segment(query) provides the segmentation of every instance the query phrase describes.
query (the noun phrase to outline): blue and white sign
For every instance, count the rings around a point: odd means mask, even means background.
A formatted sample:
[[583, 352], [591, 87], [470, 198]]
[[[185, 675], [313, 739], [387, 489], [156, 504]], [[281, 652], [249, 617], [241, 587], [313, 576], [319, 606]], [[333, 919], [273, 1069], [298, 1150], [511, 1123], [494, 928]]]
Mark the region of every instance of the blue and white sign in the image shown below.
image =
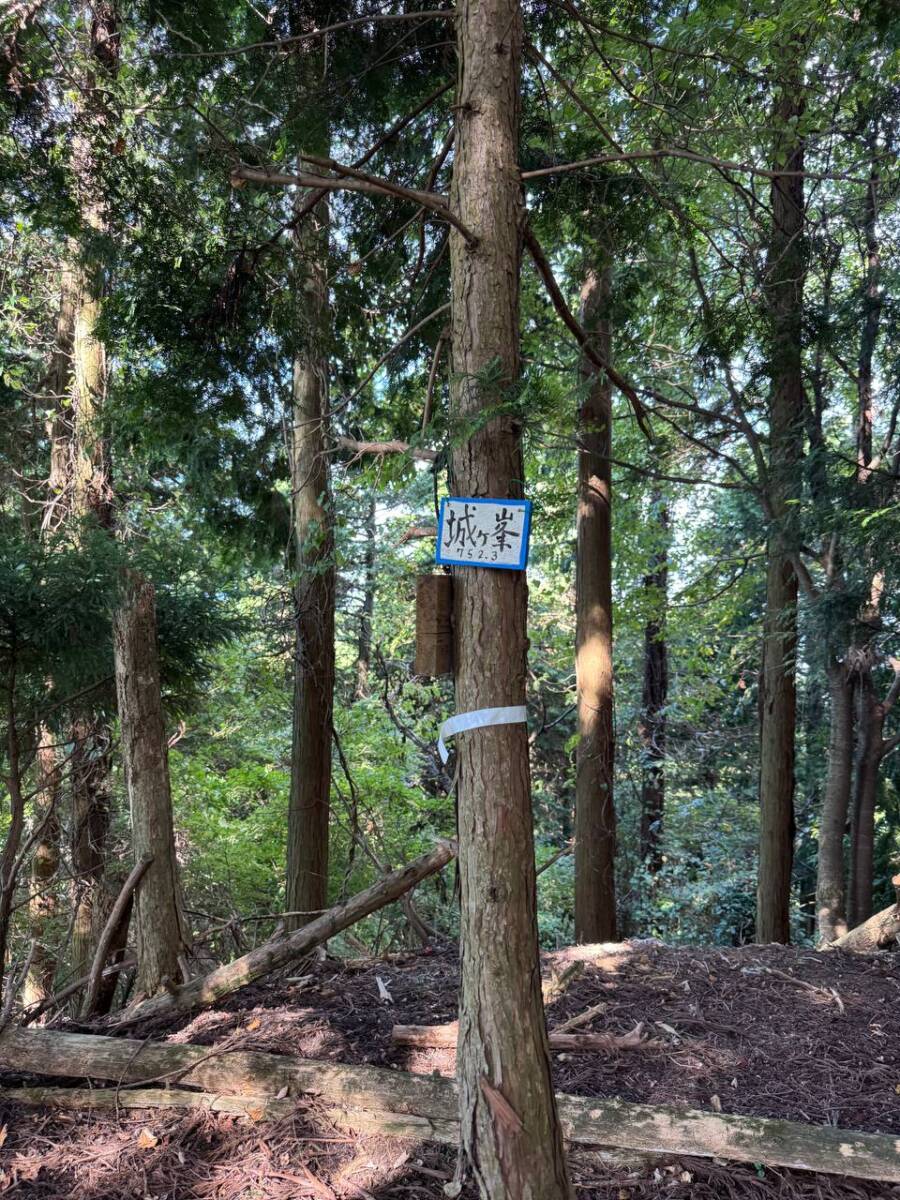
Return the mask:
[[532, 501], [527, 500], [456, 498], [446, 498], [441, 503], [437, 536], [436, 559], [437, 564], [474, 566], [522, 571], [527, 564]]

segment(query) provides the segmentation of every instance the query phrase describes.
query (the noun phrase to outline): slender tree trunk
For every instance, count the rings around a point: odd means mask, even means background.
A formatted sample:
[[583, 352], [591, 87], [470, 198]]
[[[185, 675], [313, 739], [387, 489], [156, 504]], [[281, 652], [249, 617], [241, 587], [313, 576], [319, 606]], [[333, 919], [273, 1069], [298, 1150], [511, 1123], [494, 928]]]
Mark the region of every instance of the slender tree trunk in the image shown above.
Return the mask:
[[[87, 8], [91, 67], [84, 79], [82, 107], [72, 149], [75, 192], [81, 223], [81, 235], [69, 243], [69, 255], [74, 267], [75, 309], [72, 361], [72, 416], [71, 475], [72, 515], [79, 520], [91, 520], [110, 531], [114, 520], [108, 451], [103, 430], [103, 412], [107, 387], [107, 364], [105, 346], [96, 333], [104, 291], [104, 271], [95, 246], [96, 240], [107, 233], [107, 216], [97, 157], [112, 121], [103, 84], [104, 78], [116, 76], [120, 49], [116, 5], [98, 0]], [[72, 791], [73, 795], [72, 855], [75, 878], [76, 910], [72, 943], [73, 970], [80, 975], [90, 968], [101, 912], [103, 877], [109, 821], [109, 758], [110, 730], [107, 722], [86, 711], [73, 725]]]
[[75, 911], [71, 944], [71, 969], [76, 976], [87, 974], [92, 959], [98, 922], [102, 922], [101, 899], [110, 816], [109, 785], [111, 735], [108, 724], [85, 715], [72, 725], [73, 746], [70, 769], [72, 805], [71, 854], [74, 879], [73, 888]]
[[802, 315], [805, 262], [803, 243], [804, 217], [803, 165], [805, 148], [796, 126], [804, 107], [799, 76], [800, 49], [791, 46], [782, 89], [773, 114], [776, 129], [774, 163], [776, 174], [771, 187], [772, 222], [764, 288], [769, 324], [769, 501], [770, 511], [764, 640], [760, 689], [761, 740], [759, 865], [756, 938], [760, 943], [790, 941], [790, 898], [793, 855], [796, 710], [796, 636], [797, 582], [791, 560], [795, 539], [795, 504], [799, 496], [805, 402], [802, 357]]
[[[461, 900], [461, 985], [458, 1063], [463, 1163], [472, 1171], [484, 1200], [561, 1200], [571, 1195], [552, 1083], [540, 985], [536, 914], [536, 892], [527, 729], [524, 723], [472, 730], [458, 739], [458, 805]], [[478, 244], [471, 247], [454, 228], [450, 233], [452, 292], [451, 325], [452, 351], [451, 419], [460, 425], [506, 402], [519, 380], [519, 281], [523, 203], [518, 174], [519, 83], [523, 32], [518, 0], [462, 0], [457, 9], [459, 71], [456, 144], [451, 204], [463, 223], [477, 234]], [[456, 703], [458, 712], [525, 703], [527, 590], [524, 572], [470, 568], [454, 568]], [[457, 496], [521, 497], [524, 475], [519, 420], [507, 411], [486, 421], [452, 449], [452, 485]]]
[[[335, 602], [334, 523], [328, 463], [328, 374], [327, 341], [329, 317], [327, 283], [329, 208], [324, 199], [300, 226], [295, 239], [297, 274], [297, 336], [294, 350], [290, 455], [293, 507], [293, 544], [296, 572], [294, 693], [291, 777], [286, 879], [286, 909], [307, 915], [288, 919], [288, 929], [296, 928], [324, 909], [327, 903], [333, 702], [335, 666], [334, 650]], [[328, 124], [317, 96], [318, 129], [303, 128], [313, 143], [311, 153], [330, 154]], [[302, 67], [310, 76], [299, 81], [300, 96], [312, 96], [310, 80], [321, 81], [325, 59], [313, 53], [304, 57]], [[305, 32], [304, 20], [293, 9], [291, 32]]]
[[640, 856], [651, 872], [656, 873], [662, 865], [661, 849], [665, 804], [666, 709], [668, 698], [668, 652], [666, 638], [668, 564], [668, 508], [659, 493], [653, 495], [653, 508], [659, 524], [662, 546], [654, 557], [653, 570], [643, 579], [652, 613], [645, 626], [644, 647], [644, 670], [640, 732], [643, 762], [641, 795]]
[[42, 725], [37, 750], [37, 788], [34, 800], [34, 822], [40, 832], [34, 846], [31, 871], [29, 911], [30, 935], [35, 945], [23, 992], [23, 1002], [28, 1006], [39, 1004], [52, 994], [57, 961], [49, 942], [49, 932], [57, 912], [57, 898], [54, 885], [59, 867], [60, 855], [59, 838], [60, 832], [58, 811], [60, 783], [57, 755], [53, 733]]
[[874, 415], [873, 360], [878, 337], [883, 303], [879, 285], [880, 269], [880, 248], [877, 227], [879, 175], [873, 167], [870, 175], [865, 204], [863, 230], [865, 241], [865, 275], [863, 305], [863, 326], [860, 341], [857, 378], [858, 404], [857, 431], [857, 480], [863, 484], [869, 479], [872, 456], [872, 439]]
[[828, 667], [828, 680], [830, 703], [830, 721], [827, 776], [820, 820], [816, 895], [817, 929], [820, 944], [827, 944], [848, 931], [846, 911], [844, 843], [849, 805], [853, 755], [853, 682], [845, 661], [831, 661]]
[[358, 638], [355, 697], [361, 699], [369, 695], [369, 675], [370, 671], [375, 593], [376, 514], [374, 493], [369, 500], [366, 516], [365, 531], [366, 538], [364, 554], [364, 591]]
[[64, 259], [60, 273], [60, 303], [53, 351], [47, 377], [47, 393], [52, 412], [46, 422], [46, 430], [50, 446], [50, 467], [48, 479], [48, 495], [45, 502], [41, 526], [44, 531], [55, 528], [69, 516], [69, 490], [72, 479], [70, 451], [72, 445], [71, 402], [73, 395], [72, 381], [76, 311], [78, 296], [76, 276], [69, 261]]
[[[578, 415], [578, 479], [576, 609], [576, 663], [579, 738], [576, 755], [575, 884], [575, 935], [578, 942], [612, 941], [616, 935], [615, 871], [614, 740], [611, 479], [612, 386], [584, 357], [581, 364], [583, 396]], [[611, 268], [606, 267], [598, 273], [591, 271], [582, 290], [582, 323], [590, 331], [605, 362], [611, 357], [611, 330], [608, 315], [612, 278]]]
[[185, 923], [180, 894], [174, 836], [167, 745], [161, 700], [154, 587], [136, 572], [128, 571], [124, 576], [123, 593], [114, 618], [115, 671], [125, 779], [131, 814], [133, 853], [136, 861], [148, 856], [153, 859], [137, 890], [136, 902], [138, 967], [137, 989], [151, 997], [168, 981], [176, 985], [180, 980], [179, 959], [190, 949], [190, 937]]
[[8, 794], [9, 815], [0, 856], [0, 1000], [3, 1000], [4, 973], [6, 969], [13, 904], [18, 875], [19, 851], [25, 827], [25, 803], [22, 786], [24, 756], [19, 734], [16, 702], [17, 670], [13, 663], [4, 682], [7, 686], [6, 709], [6, 764], [8, 772], [2, 781]]
[[858, 689], [858, 714], [859, 726], [856, 777], [854, 783], [850, 881], [851, 887], [850, 926], [854, 927], [866, 921], [872, 915], [874, 865], [875, 815], [880, 764], [883, 753], [884, 706], [878, 701], [870, 668], [866, 667], [861, 671]]

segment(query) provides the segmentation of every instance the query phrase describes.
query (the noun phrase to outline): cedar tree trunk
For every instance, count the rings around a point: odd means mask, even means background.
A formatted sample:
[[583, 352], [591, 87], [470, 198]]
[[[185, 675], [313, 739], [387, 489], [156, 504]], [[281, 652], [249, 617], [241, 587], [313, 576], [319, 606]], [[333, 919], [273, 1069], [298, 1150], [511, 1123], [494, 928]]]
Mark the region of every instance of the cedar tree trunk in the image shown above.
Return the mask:
[[654, 494], [652, 504], [660, 528], [662, 547], [654, 557], [653, 570], [643, 579], [653, 614], [645, 625], [644, 650], [644, 670], [641, 715], [639, 728], [643, 761], [641, 797], [640, 856], [651, 872], [656, 873], [662, 865], [661, 848], [665, 801], [666, 706], [668, 701], [668, 653], [666, 639], [668, 563], [668, 509], [660, 494]]
[[[612, 388], [607, 376], [600, 374], [584, 356], [580, 366], [584, 393], [578, 414], [578, 477], [576, 607], [576, 666], [579, 738], [576, 756], [575, 882], [575, 941], [591, 943], [613, 940], [616, 935], [615, 868], [614, 748], [611, 475]], [[608, 362], [611, 351], [611, 333], [608, 315], [612, 272], [608, 266], [598, 274], [591, 271], [582, 290], [582, 323], [595, 339], [602, 358]]]
[[[473, 730], [457, 739], [461, 950], [461, 985], [458, 1066], [463, 1164], [472, 1171], [484, 1200], [561, 1200], [571, 1195], [552, 1083], [540, 984], [536, 913], [536, 891], [527, 728], [524, 723]], [[461, 0], [456, 10], [459, 64], [456, 143], [451, 202], [460, 218], [479, 240], [473, 248], [454, 228], [450, 232], [452, 292], [451, 327], [452, 349], [451, 419], [461, 425], [508, 401], [519, 379], [519, 282], [523, 204], [517, 166], [522, 29], [518, 0]], [[460, 567], [454, 570], [456, 711], [525, 703], [527, 590], [524, 572]], [[453, 446], [451, 468], [454, 493], [461, 496], [520, 498], [524, 475], [519, 421], [507, 408]]]
[[788, 942], [790, 938], [790, 900], [794, 834], [794, 785], [795, 781], [797, 581], [790, 556], [794, 546], [795, 501], [799, 495], [805, 403], [802, 358], [802, 314], [805, 267], [804, 245], [804, 192], [802, 175], [786, 173], [803, 171], [804, 143], [796, 127], [804, 108], [797, 64], [800, 50], [792, 46], [784, 83], [774, 109], [775, 139], [774, 170], [781, 172], [772, 179], [770, 198], [772, 213], [764, 288], [769, 327], [769, 494], [770, 518], [760, 699], [761, 736], [759, 865], [756, 932], [757, 942]]
[[115, 673], [125, 779], [130, 808], [134, 859], [153, 858], [139, 886], [135, 902], [138, 961], [137, 990], [152, 996], [168, 981], [174, 985], [180, 980], [179, 959], [189, 948], [190, 938], [183, 917], [174, 839], [167, 743], [161, 701], [154, 590], [151, 583], [132, 570], [124, 573], [123, 593], [114, 618]]

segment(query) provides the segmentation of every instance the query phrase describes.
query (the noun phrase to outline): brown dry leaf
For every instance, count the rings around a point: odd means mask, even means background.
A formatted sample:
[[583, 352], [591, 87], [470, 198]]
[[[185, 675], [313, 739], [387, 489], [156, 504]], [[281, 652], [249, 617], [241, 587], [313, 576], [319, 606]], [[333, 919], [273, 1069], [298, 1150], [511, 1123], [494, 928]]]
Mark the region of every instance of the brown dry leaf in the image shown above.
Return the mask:
[[265, 1107], [254, 1107], [246, 1110], [246, 1114], [249, 1119], [254, 1122], [258, 1122], [264, 1119], [265, 1115]]
[[140, 1132], [137, 1139], [137, 1144], [140, 1149], [149, 1149], [158, 1145], [158, 1138], [148, 1128], [144, 1127]]
[[260, 1017], [255, 1017], [249, 1021], [246, 1026], [247, 1031], [255, 1031], [261, 1027], [262, 1022]]
[[4, 1145], [8, 1135], [8, 1127], [5, 1123], [0, 1129], [0, 1148]]

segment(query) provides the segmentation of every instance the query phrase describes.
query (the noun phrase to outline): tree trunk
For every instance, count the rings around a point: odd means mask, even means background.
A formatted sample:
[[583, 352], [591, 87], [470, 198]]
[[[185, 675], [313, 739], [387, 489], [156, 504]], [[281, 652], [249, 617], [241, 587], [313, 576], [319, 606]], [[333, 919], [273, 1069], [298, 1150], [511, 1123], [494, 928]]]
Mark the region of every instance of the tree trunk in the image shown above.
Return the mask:
[[364, 571], [363, 586], [364, 590], [359, 629], [356, 674], [355, 699], [362, 699], [369, 695], [369, 677], [371, 658], [375, 588], [376, 518], [376, 508], [374, 492], [369, 500], [366, 516], [365, 531], [366, 538], [363, 563]]
[[652, 614], [645, 625], [644, 648], [644, 670], [641, 717], [639, 727], [643, 761], [641, 795], [640, 857], [652, 873], [658, 872], [662, 864], [661, 849], [665, 802], [666, 707], [668, 700], [668, 655], [666, 635], [668, 564], [668, 508], [660, 494], [654, 493], [652, 500], [653, 510], [658, 522], [662, 545], [654, 556], [653, 569], [643, 580]]
[[34, 845], [31, 872], [29, 911], [30, 934], [34, 944], [31, 962], [23, 990], [23, 1004], [37, 1005], [52, 994], [57, 963], [56, 956], [48, 943], [48, 934], [58, 908], [54, 884], [59, 867], [60, 855], [59, 838], [60, 832], [58, 808], [60, 788], [59, 768], [53, 734], [46, 726], [41, 726], [37, 753], [37, 788], [34, 800], [34, 823], [40, 832]]
[[853, 814], [851, 836], [850, 890], [849, 919], [851, 927], [863, 924], [872, 914], [874, 864], [875, 816], [880, 762], [883, 752], [884, 709], [877, 699], [871, 668], [865, 665], [860, 672], [858, 691], [858, 746], [853, 795]]
[[[571, 1196], [552, 1084], [541, 995], [536, 916], [536, 891], [527, 729], [523, 723], [472, 730], [457, 739], [461, 906], [461, 988], [458, 1063], [463, 1164], [472, 1170], [484, 1200], [558, 1200]], [[451, 322], [452, 353], [451, 420], [461, 427], [478, 417], [479, 428], [453, 446], [451, 464], [455, 495], [504, 498], [522, 496], [524, 473], [519, 419], [508, 411], [481, 422], [487, 412], [507, 403], [519, 382], [519, 282], [523, 204], [518, 172], [519, 82], [523, 32], [518, 0], [462, 0], [457, 9], [458, 56], [457, 129], [451, 203], [460, 220], [478, 236], [477, 245], [469, 245], [454, 227], [450, 232], [452, 293]], [[525, 703], [527, 590], [524, 572], [454, 567], [456, 702], [458, 712]]]
[[[616, 939], [614, 759], [611, 473], [612, 386], [583, 356], [580, 370], [584, 395], [578, 411], [578, 478], [576, 608], [576, 665], [579, 739], [576, 752], [575, 853], [575, 940], [590, 943]], [[605, 267], [598, 273], [590, 272], [582, 291], [582, 323], [592, 335], [605, 362], [611, 356], [611, 331], [608, 313], [612, 280], [611, 268]]]
[[[334, 672], [335, 583], [333, 506], [330, 491], [328, 434], [328, 296], [327, 285], [329, 209], [324, 199], [300, 225], [295, 236], [297, 325], [293, 369], [290, 457], [293, 504], [293, 548], [295, 560], [295, 658], [291, 776], [286, 879], [286, 909], [304, 916], [287, 918], [287, 928], [295, 928], [325, 907], [327, 901]], [[327, 156], [330, 152], [329, 128], [320, 96], [316, 98], [306, 115], [318, 112], [317, 129], [304, 125], [311, 152]], [[320, 52], [303, 56], [302, 68], [319, 86], [325, 65]], [[298, 6], [291, 6], [291, 30], [296, 35], [307, 31]], [[304, 77], [298, 83], [300, 97], [310, 97], [310, 81]]]
[[802, 317], [805, 259], [802, 240], [804, 231], [803, 141], [796, 128], [804, 107], [799, 76], [800, 48], [792, 44], [785, 58], [785, 75], [774, 111], [775, 138], [774, 169], [780, 172], [771, 182], [772, 225], [763, 287], [769, 323], [769, 529], [764, 636], [760, 690], [761, 743], [759, 872], [757, 900], [757, 942], [788, 942], [790, 938], [790, 898], [793, 855], [796, 706], [796, 634], [797, 582], [790, 557], [795, 544], [796, 504], [800, 488], [805, 403], [802, 356]]
[[[48, 478], [48, 495], [44, 505], [41, 527], [44, 532], [57, 527], [69, 516], [69, 491], [72, 479], [70, 452], [72, 444], [71, 410], [70, 405], [73, 398], [72, 376], [76, 311], [78, 296], [76, 276], [67, 258], [61, 265], [60, 278], [60, 302], [53, 350], [47, 377], [47, 392], [52, 412], [46, 421], [46, 431], [50, 446], [50, 466]], [[69, 254], [73, 248], [70, 240]]]
[[816, 897], [818, 940], [825, 945], [847, 932], [845, 886], [844, 839], [849, 806], [853, 755], [853, 683], [845, 662], [831, 661], [828, 667], [828, 679], [830, 702], [830, 726], [826, 785], [820, 820]]
[[[80, 113], [72, 148], [72, 165], [82, 236], [69, 245], [76, 294], [72, 362], [72, 445], [70, 458], [72, 514], [77, 520], [92, 520], [105, 529], [112, 529], [113, 515], [110, 468], [102, 421], [107, 388], [107, 364], [105, 346], [96, 333], [104, 291], [104, 265], [97, 257], [92, 241], [107, 232], [107, 217], [96, 150], [112, 118], [98, 73], [114, 77], [118, 70], [119, 38], [115, 4], [97, 0], [86, 10], [91, 68], [84, 75]], [[72, 764], [73, 817], [72, 854], [75, 877], [76, 912], [72, 942], [72, 970], [79, 976], [89, 969], [97, 936], [109, 819], [109, 745], [112, 740], [108, 723], [86, 712], [72, 726], [74, 748]]]
[[174, 839], [167, 742], [161, 702], [154, 590], [151, 583], [130, 570], [124, 576], [123, 593], [114, 618], [115, 671], [125, 779], [131, 814], [133, 853], [137, 862], [146, 857], [153, 859], [136, 893], [136, 914], [138, 971], [136, 987], [145, 995], [153, 996], [167, 980], [173, 985], [179, 978], [179, 958], [189, 949], [190, 937], [183, 916]]
[[[863, 231], [865, 242], [865, 267], [863, 309], [863, 326], [860, 341], [857, 378], [858, 402], [857, 433], [857, 480], [864, 484], [869, 478], [872, 459], [872, 437], [874, 416], [873, 361], [879, 330], [883, 301], [879, 285], [880, 267], [880, 249], [877, 227], [879, 175], [873, 166], [868, 183], [864, 212]], [[875, 152], [876, 148], [874, 144], [870, 147]]]
[[75, 910], [71, 942], [71, 969], [73, 974], [80, 976], [89, 970], [102, 919], [101, 910], [107, 839], [110, 821], [109, 798], [110, 747], [111, 733], [106, 721], [84, 716], [74, 723], [72, 729], [71, 783], [72, 807], [71, 851], [74, 880], [73, 891]]

